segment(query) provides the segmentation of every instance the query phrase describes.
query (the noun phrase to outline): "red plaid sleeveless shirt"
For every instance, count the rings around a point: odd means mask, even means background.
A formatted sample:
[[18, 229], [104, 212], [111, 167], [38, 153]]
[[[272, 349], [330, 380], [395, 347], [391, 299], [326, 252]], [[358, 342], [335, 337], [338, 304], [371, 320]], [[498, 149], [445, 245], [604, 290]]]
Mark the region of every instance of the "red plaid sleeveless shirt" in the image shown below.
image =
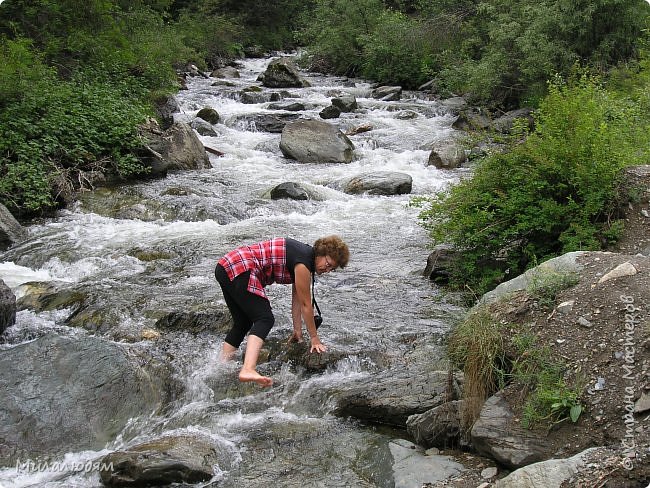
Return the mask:
[[293, 282], [286, 266], [286, 242], [284, 238], [277, 238], [251, 245], [246, 245], [231, 251], [221, 258], [218, 263], [224, 268], [231, 282], [237, 276], [250, 270], [250, 276], [247, 289], [252, 293], [268, 299], [264, 291], [264, 287], [272, 283], [287, 284]]

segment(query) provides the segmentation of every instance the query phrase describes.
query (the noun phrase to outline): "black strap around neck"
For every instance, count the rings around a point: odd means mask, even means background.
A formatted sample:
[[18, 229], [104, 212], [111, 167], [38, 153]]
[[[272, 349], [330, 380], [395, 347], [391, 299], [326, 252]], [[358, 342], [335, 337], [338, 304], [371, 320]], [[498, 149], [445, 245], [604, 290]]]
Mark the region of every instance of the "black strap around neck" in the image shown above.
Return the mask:
[[318, 315], [321, 315], [321, 312], [315, 299], [314, 291], [315, 279], [315, 273], [312, 273], [312, 306], [315, 307], [318, 313]]

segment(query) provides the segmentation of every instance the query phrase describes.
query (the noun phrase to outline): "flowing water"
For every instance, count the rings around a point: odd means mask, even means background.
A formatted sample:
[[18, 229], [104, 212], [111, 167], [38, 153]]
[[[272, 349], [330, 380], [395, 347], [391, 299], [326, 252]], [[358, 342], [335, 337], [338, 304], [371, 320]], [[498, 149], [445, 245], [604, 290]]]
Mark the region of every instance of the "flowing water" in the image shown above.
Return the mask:
[[[354, 93], [361, 109], [333, 120], [343, 131], [369, 123], [373, 130], [350, 137], [357, 149], [351, 164], [301, 164], [285, 159], [278, 148], [280, 134], [257, 131], [249, 116], [276, 113], [262, 104], [241, 104], [236, 92], [253, 84], [269, 60], [246, 60], [233, 86], [212, 86], [214, 79], [194, 78], [177, 97], [183, 112], [176, 119], [190, 122], [200, 108], [211, 106], [222, 116], [215, 136], [200, 137], [203, 143], [224, 153], [224, 157], [210, 156], [212, 169], [171, 174], [167, 178], [86, 194], [75, 207], [29, 228], [29, 239], [0, 256], [0, 277], [21, 297], [26, 282], [36, 281], [73, 287], [91, 294], [115, 327], [95, 332], [146, 351], [157, 348], [155, 341], [140, 340], [142, 330], [153, 327], [156, 310], [200, 311], [224, 303], [212, 272], [217, 258], [234, 247], [278, 236], [292, 237], [310, 244], [321, 235], [338, 234], [350, 245], [350, 266], [317, 278], [315, 292], [325, 320], [320, 338], [330, 349], [344, 352], [347, 358], [314, 375], [287, 363], [271, 372], [277, 384], [266, 391], [255, 386], [233, 394], [213, 387], [223, 376], [236, 376], [237, 366], [218, 363], [222, 335], [170, 334], [166, 344], [175, 374], [185, 387], [173, 408], [163, 415], [134, 419], [121, 436], [101, 451], [69, 453], [62, 462], [83, 463], [115, 450], [163, 435], [194, 432], [211, 437], [227, 461], [215, 469], [214, 486], [393, 486], [388, 441], [407, 434], [363, 425], [330, 415], [325, 389], [377, 371], [382, 367], [369, 358], [374, 351], [396, 358], [408, 352], [413, 337], [441, 337], [457, 312], [421, 275], [429, 252], [427, 235], [417, 222], [417, 209], [408, 206], [413, 195], [430, 195], [456, 180], [460, 174], [425, 166], [433, 142], [453, 137], [452, 118], [438, 102], [420, 99], [408, 92], [399, 103], [370, 99], [370, 84], [328, 77], [309, 76], [312, 87], [288, 90], [308, 107], [300, 115], [316, 119], [335, 93]], [[413, 178], [413, 194], [397, 196], [348, 195], [336, 189], [336, 183], [347, 177], [376, 170], [405, 172]], [[0, 469], [0, 487], [41, 487], [100, 486], [98, 473], [18, 469]], [[42, 313], [19, 311], [16, 325], [6, 332], [3, 350], [52, 332], [69, 336], [89, 332], [65, 325], [66, 310]], [[273, 285], [268, 290], [277, 320], [269, 338], [285, 338], [291, 334], [290, 287]], [[267, 197], [270, 188], [287, 181], [299, 182], [319, 197], [308, 201], [272, 200]], [[142, 252], [158, 257], [154, 259], [137, 258]]]

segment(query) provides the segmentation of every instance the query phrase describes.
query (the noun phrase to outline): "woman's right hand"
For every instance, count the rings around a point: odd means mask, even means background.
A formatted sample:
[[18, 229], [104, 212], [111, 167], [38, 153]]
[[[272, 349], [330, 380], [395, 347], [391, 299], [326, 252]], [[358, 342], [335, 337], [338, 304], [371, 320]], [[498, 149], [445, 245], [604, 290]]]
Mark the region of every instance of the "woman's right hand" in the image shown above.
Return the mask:
[[298, 332], [294, 331], [290, 337], [288, 341], [288, 343], [299, 343], [303, 342], [303, 336], [302, 331]]

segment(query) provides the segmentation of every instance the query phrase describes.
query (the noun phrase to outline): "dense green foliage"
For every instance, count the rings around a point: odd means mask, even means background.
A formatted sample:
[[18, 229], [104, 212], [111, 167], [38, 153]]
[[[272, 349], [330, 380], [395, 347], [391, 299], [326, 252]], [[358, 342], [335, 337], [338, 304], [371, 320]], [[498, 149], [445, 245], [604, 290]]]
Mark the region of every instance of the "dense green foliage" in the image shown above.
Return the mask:
[[534, 103], [546, 94], [546, 81], [557, 73], [566, 76], [575, 62], [605, 70], [637, 55], [637, 41], [650, 13], [650, 6], [642, 0], [594, 0], [587, 2], [563, 0], [486, 0], [388, 1], [370, 0], [347, 2], [340, 0], [317, 0], [315, 9], [311, 11], [301, 39], [306, 43], [314, 65], [341, 73], [360, 75], [386, 83], [399, 83], [410, 89], [433, 77], [442, 93], [461, 93], [470, 97], [474, 102], [499, 107], [511, 107], [526, 103]]
[[191, 2], [187, 8], [171, 0], [144, 1], [100, 0], [5, 0], [0, 7], [0, 199], [13, 213], [26, 215], [56, 207], [78, 189], [92, 186], [93, 182], [104, 176], [125, 178], [146, 171], [134, 155], [139, 145], [138, 126], [153, 112], [153, 102], [178, 89], [176, 68], [192, 62], [206, 69], [241, 51], [239, 34], [243, 27], [221, 15], [213, 1]]
[[[0, 196], [13, 212], [29, 212], [56, 207], [61, 195], [92, 182], [88, 175], [103, 171], [124, 177], [142, 170], [132, 155], [137, 144], [137, 128], [146, 116], [154, 114], [154, 104], [178, 88], [177, 71], [192, 62], [206, 71], [245, 53], [245, 47], [258, 46], [261, 50], [303, 46], [314, 68], [367, 77], [383, 83], [414, 87], [433, 78], [440, 93], [462, 93], [480, 103], [503, 108], [529, 102], [536, 104], [547, 94], [547, 80], [557, 73], [565, 76], [576, 61], [600, 72], [617, 67], [618, 91], [640, 90], [641, 72], [648, 72], [638, 57], [640, 31], [647, 21], [650, 8], [644, 0], [609, 0], [573, 1], [449, 0], [282, 0], [271, 2], [252, 0], [6, 0], [0, 3], [0, 134], [4, 135], [0, 155]], [[584, 240], [585, 246], [595, 243], [593, 235], [574, 225], [572, 233], [562, 233], [562, 243]], [[550, 250], [530, 248], [524, 256], [544, 257]], [[503, 156], [505, 166], [524, 159], [523, 155]], [[622, 105], [611, 112], [617, 117], [630, 117]], [[647, 109], [649, 96], [635, 100]], [[591, 199], [600, 201], [606, 196], [600, 193]]]
[[436, 242], [450, 242], [461, 252], [455, 275], [456, 284], [468, 286], [477, 293], [482, 293], [510, 274], [517, 275], [528, 267], [558, 254], [575, 250], [599, 249], [615, 239], [622, 223], [615, 221], [618, 181], [623, 166], [646, 163], [650, 148], [650, 126], [648, 116], [640, 107], [639, 98], [618, 98], [603, 87], [597, 78], [582, 74], [565, 83], [559, 79], [549, 84], [549, 95], [543, 99], [536, 116], [536, 129], [522, 142], [518, 136], [507, 152], [491, 155], [478, 165], [471, 179], [467, 179], [431, 201], [421, 216]]

